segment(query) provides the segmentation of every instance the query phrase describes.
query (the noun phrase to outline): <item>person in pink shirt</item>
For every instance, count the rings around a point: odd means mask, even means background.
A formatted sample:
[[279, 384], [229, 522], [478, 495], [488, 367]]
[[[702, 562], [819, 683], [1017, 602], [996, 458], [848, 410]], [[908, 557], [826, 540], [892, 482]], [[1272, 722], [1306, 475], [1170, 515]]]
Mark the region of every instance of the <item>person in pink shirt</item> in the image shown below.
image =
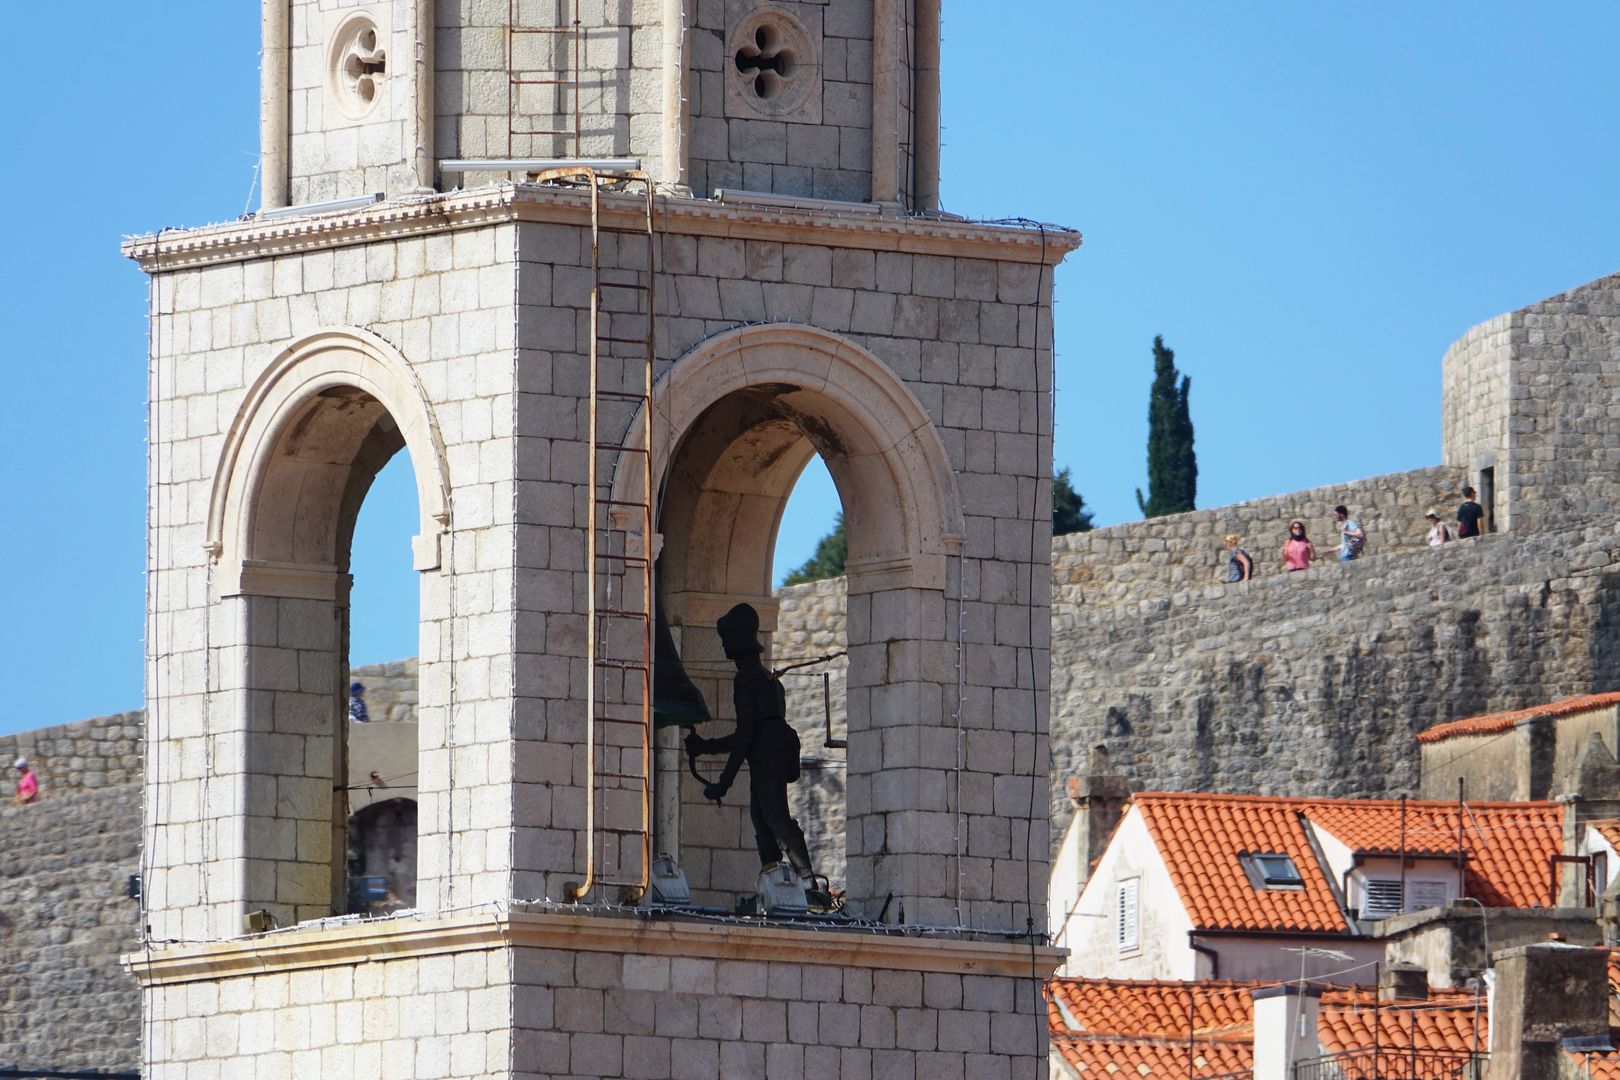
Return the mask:
[[37, 798], [38, 792], [38, 784], [37, 777], [33, 774], [25, 757], [19, 757], [14, 763], [14, 768], [20, 773], [15, 794], [12, 801], [14, 805], [21, 805], [34, 802]]
[[1288, 538], [1281, 552], [1285, 570], [1290, 572], [1308, 569], [1315, 553], [1314, 548], [1307, 536], [1304, 523], [1298, 520], [1290, 522]]

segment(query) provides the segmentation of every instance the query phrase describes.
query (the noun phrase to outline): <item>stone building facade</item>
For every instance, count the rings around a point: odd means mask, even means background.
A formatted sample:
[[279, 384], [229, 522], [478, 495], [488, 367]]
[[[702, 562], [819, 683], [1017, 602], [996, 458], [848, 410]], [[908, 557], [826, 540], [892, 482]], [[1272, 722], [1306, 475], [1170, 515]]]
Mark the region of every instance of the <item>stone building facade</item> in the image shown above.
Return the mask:
[[[150, 569], [145, 792], [145, 939], [128, 960], [146, 1003], [143, 1060], [151, 1077], [203, 1077], [251, 1066], [260, 1074], [711, 1076], [715, 1060], [834, 1076], [1009, 1075], [1046, 1057], [1037, 979], [1057, 957], [1029, 939], [1044, 917], [1049, 531], [1050, 454], [1052, 268], [1079, 243], [1072, 231], [974, 224], [937, 215], [937, 4], [836, 0], [812, 4], [514, 5], [418, 0], [369, 7], [326, 0], [266, 0], [263, 166], [269, 216], [128, 241], [125, 251], [152, 276]], [[718, 916], [716, 908], [754, 891], [760, 863], [743, 799], [710, 802], [661, 736], [656, 756], [624, 729], [650, 702], [632, 656], [655, 596], [633, 566], [657, 564], [657, 603], [719, 722], [732, 713], [714, 619], [739, 601], [758, 607], [767, 663], [779, 652], [770, 556], [783, 504], [809, 456], [822, 456], [842, 495], [849, 531], [843, 873], [848, 920], [795, 928]], [[421, 574], [415, 913], [377, 925], [341, 922], [344, 869], [349, 536], [372, 477], [401, 450], [413, 463], [421, 519], [412, 554]], [[699, 906], [655, 916], [642, 908], [653, 851], [678, 858]], [[561, 179], [530, 159], [561, 153], [620, 158]], [[359, 209], [277, 203], [382, 194]], [[667, 965], [672, 956], [713, 964], [713, 977]]]

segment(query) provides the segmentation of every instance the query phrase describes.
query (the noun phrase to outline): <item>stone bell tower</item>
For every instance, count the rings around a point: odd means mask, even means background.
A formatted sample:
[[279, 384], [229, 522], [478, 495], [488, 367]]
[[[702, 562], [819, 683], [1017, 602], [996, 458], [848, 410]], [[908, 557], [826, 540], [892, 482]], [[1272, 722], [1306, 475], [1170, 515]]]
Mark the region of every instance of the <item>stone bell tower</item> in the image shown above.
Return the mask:
[[[243, 222], [129, 240], [125, 250], [152, 276], [147, 791], [142, 893], [148, 942], [127, 963], [145, 991], [147, 1075], [566, 1076], [1013, 1076], [1045, 1069], [1045, 1028], [1037, 980], [1058, 958], [1030, 933], [1045, 924], [1052, 267], [1079, 242], [1071, 231], [972, 224], [937, 214], [938, 1], [555, 0], [265, 0], [261, 212]], [[654, 608], [665, 616], [721, 735], [732, 708], [713, 623], [733, 603], [753, 603], [772, 662], [771, 551], [787, 494], [810, 456], [822, 456], [841, 494], [849, 537], [846, 903], [840, 916], [775, 918], [734, 914], [759, 869], [745, 807], [710, 803], [674, 755], [680, 729], [657, 729], [650, 689]], [[388, 919], [348, 914], [345, 765], [350, 536], [372, 478], [402, 450], [416, 473], [421, 615], [416, 906]], [[683, 866], [691, 900], [674, 902], [651, 882], [660, 852]]]

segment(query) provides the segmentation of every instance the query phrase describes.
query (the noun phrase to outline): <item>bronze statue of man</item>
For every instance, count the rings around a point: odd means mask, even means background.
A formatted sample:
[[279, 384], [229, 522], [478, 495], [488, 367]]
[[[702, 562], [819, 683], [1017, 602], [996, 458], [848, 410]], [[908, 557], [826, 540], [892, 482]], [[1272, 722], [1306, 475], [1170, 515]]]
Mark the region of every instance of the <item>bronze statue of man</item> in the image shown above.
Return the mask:
[[727, 793], [745, 759], [749, 766], [750, 812], [762, 867], [781, 862], [785, 851], [787, 861], [802, 879], [813, 872], [803, 831], [789, 810], [786, 785], [799, 779], [800, 738], [785, 718], [785, 695], [782, 685], [761, 663], [757, 611], [746, 603], [736, 605], [717, 621], [716, 627], [727, 657], [736, 664], [733, 691], [737, 729], [731, 734], [718, 739], [705, 739], [693, 733], [687, 736], [687, 748], [693, 753], [728, 753], [728, 760], [719, 779], [705, 787], [704, 796], [718, 801]]

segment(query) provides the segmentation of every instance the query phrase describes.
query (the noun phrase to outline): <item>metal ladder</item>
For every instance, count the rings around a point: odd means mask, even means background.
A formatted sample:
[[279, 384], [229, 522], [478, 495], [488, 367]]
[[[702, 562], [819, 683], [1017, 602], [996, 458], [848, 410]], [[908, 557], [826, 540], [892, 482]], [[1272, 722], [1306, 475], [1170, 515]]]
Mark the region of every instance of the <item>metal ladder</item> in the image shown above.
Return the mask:
[[[590, 193], [591, 287], [589, 314], [589, 403], [587, 481], [592, 506], [587, 525], [587, 659], [591, 676], [586, 698], [586, 866], [583, 880], [569, 886], [570, 900], [580, 900], [596, 887], [619, 888], [622, 900], [637, 901], [649, 886], [651, 863], [653, 588], [651, 445], [656, 316], [654, 287], [656, 279], [653, 183], [642, 171], [604, 173], [585, 166], [541, 172], [538, 181], [581, 184]], [[603, 187], [635, 188], [643, 191], [634, 225], [604, 226], [602, 199]], [[641, 456], [639, 490], [612, 498], [612, 475], [628, 454]], [[603, 239], [612, 237], [615, 267], [603, 274]], [[616, 415], [608, 430], [614, 440], [604, 441], [601, 419], [605, 410]], [[634, 248], [643, 245], [644, 259], [633, 258]]]
[[[507, 158], [551, 156], [550, 151], [538, 154], [532, 144], [533, 136], [572, 136], [572, 154], [577, 158], [581, 152], [581, 118], [580, 85], [583, 56], [583, 33], [579, 15], [579, 0], [559, 0], [559, 7], [566, 2], [573, 18], [548, 27], [525, 27], [518, 24], [519, 0], [508, 0], [509, 10], [507, 29], [507, 109], [508, 117]], [[520, 111], [526, 104], [524, 87], [565, 87], [572, 100], [572, 127], [536, 128], [519, 126]], [[552, 71], [544, 73], [549, 77], [523, 78], [531, 69], [520, 69], [518, 54], [520, 37], [537, 37], [548, 36], [552, 39], [551, 55]], [[566, 36], [572, 36], [573, 64], [566, 77], [557, 70], [558, 58]], [[566, 122], [568, 112], [559, 100], [547, 114]], [[514, 144], [518, 136], [532, 137], [520, 156]], [[525, 110], [523, 116], [536, 115]]]

